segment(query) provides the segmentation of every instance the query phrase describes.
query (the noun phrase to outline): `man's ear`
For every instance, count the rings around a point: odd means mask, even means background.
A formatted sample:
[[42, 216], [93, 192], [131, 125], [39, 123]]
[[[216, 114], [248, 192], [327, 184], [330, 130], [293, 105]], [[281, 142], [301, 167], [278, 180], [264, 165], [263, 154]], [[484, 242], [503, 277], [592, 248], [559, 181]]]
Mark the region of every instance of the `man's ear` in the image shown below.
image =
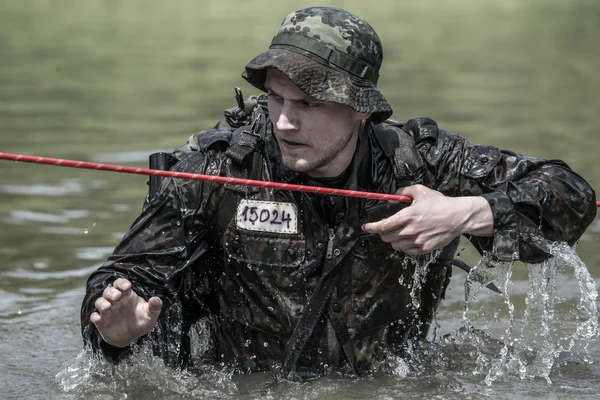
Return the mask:
[[357, 112], [357, 119], [363, 121], [367, 120], [371, 115], [372, 113], [368, 112], [370, 113], [361, 112]]

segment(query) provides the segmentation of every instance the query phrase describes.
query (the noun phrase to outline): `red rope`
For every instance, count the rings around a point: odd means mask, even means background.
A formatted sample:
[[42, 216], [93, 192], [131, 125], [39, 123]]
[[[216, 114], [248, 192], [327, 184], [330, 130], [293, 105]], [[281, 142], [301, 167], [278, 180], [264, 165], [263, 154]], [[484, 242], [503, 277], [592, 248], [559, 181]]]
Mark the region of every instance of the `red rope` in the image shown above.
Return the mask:
[[[185, 179], [208, 181], [226, 184], [230, 184], [248, 186], [255, 186], [285, 190], [318, 193], [334, 195], [406, 202], [412, 202], [411, 197], [388, 194], [318, 187], [256, 180], [243, 179], [199, 174], [148, 169], [80, 161], [33, 156], [0, 152], [0, 159], [7, 160], [67, 167], [108, 171], [142, 175], [157, 176]], [[600, 207], [600, 201], [597, 201], [595, 206]]]
[[319, 193], [323, 194], [386, 200], [393, 200], [403, 202], [412, 202], [411, 197], [388, 194], [329, 188], [264, 181], [234, 178], [218, 176], [150, 169], [139, 168], [89, 162], [42, 157], [5, 153], [0, 153], [0, 159], [22, 162], [42, 164], [67, 167], [88, 169], [117, 172], [144, 175], [216, 182], [218, 183], [261, 187], [295, 191]]

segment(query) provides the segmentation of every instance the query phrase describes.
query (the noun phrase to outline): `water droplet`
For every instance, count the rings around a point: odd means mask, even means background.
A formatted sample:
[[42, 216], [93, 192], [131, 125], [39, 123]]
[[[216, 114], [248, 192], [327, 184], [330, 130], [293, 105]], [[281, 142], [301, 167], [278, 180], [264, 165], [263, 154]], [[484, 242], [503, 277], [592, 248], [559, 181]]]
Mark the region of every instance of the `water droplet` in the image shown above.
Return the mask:
[[181, 222], [180, 221], [176, 221], [176, 225], [179, 226], [181, 225]]
[[244, 291], [243, 287], [240, 287], [239, 290], [240, 293], [243, 293]]
[[268, 347], [268, 343], [266, 342], [264, 342], [263, 345], [264, 347]]
[[251, 339], [250, 341], [249, 339], [245, 341], [245, 347], [249, 347], [251, 343]]

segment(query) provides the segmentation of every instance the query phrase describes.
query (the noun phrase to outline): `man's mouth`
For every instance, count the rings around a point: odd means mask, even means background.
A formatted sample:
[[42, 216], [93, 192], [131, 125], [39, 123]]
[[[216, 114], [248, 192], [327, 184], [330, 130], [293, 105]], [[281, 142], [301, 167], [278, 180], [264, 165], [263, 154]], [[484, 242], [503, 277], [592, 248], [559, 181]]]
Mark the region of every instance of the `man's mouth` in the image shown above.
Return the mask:
[[288, 140], [282, 139], [280, 139], [280, 143], [289, 148], [295, 148], [303, 146], [307, 146], [305, 144]]

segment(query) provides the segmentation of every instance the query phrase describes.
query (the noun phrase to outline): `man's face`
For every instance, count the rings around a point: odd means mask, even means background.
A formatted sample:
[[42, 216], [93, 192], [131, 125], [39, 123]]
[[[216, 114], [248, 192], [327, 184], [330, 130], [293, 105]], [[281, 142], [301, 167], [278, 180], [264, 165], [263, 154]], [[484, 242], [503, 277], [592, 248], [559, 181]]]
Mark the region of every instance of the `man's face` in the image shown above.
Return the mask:
[[285, 74], [274, 68], [268, 68], [265, 86], [269, 94], [268, 101], [268, 106], [270, 117], [274, 125], [274, 132], [281, 151], [284, 165], [293, 170], [306, 173], [313, 177], [334, 177], [340, 175], [350, 163], [355, 149], [360, 121], [369, 117], [369, 113], [358, 113], [348, 106], [335, 103], [318, 101], [300, 90]]

